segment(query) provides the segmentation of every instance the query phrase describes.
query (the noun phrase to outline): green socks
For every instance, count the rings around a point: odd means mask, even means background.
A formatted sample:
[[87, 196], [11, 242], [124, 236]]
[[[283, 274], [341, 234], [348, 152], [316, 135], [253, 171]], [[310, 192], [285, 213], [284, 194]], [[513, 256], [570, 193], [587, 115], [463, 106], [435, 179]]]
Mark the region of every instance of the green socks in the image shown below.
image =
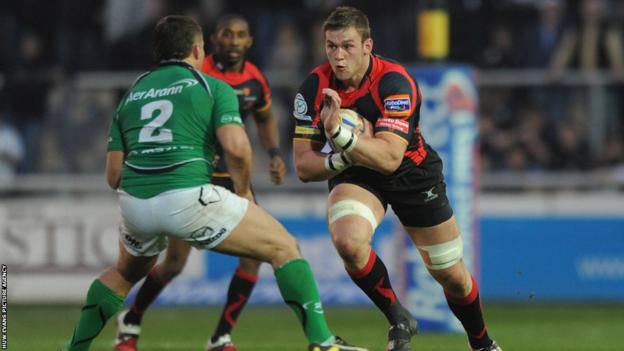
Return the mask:
[[304, 329], [305, 335], [310, 343], [324, 344], [333, 341], [333, 336], [326, 322], [320, 299], [319, 292], [310, 267], [307, 261], [303, 259], [295, 259], [288, 262], [274, 271], [275, 276], [282, 296], [286, 303], [292, 308], [299, 319]]
[[63, 349], [65, 351], [77, 351], [88, 350], [91, 343], [104, 327], [108, 319], [122, 309], [124, 298], [113, 291], [105, 285], [97, 278], [91, 285], [88, 291], [86, 302], [81, 311], [80, 318], [72, 336], [71, 340], [67, 342]]

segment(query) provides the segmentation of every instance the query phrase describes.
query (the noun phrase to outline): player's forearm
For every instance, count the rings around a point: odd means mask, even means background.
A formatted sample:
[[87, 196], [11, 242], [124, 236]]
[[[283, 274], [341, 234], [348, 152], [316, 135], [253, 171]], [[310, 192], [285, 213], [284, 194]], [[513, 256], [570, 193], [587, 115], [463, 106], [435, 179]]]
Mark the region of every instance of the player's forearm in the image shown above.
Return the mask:
[[330, 179], [338, 173], [338, 171], [334, 171], [326, 169], [326, 162], [327, 154], [316, 151], [309, 150], [295, 155], [295, 166], [296, 172], [300, 180], [304, 182], [322, 181]]
[[384, 174], [392, 174], [400, 165], [403, 158], [403, 152], [400, 153], [392, 147], [390, 143], [384, 139], [372, 137], [360, 138], [354, 148], [348, 154], [354, 164], [378, 171]]
[[121, 176], [122, 172], [123, 162], [125, 158], [125, 153], [121, 151], [107, 151], [106, 166], [106, 177], [107, 183], [109, 187], [115, 190], [119, 188], [121, 180]]
[[238, 154], [230, 153], [225, 152], [225, 158], [226, 166], [231, 177], [234, 187], [236, 193], [241, 196], [245, 196], [250, 190], [251, 164], [251, 152], [242, 152]]

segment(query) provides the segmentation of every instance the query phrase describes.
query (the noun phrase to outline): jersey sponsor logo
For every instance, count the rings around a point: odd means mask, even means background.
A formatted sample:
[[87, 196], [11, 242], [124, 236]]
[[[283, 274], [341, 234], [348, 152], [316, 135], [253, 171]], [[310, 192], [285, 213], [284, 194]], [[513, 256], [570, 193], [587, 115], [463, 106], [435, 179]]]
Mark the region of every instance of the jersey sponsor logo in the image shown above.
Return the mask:
[[189, 78], [185, 78], [170, 84], [169, 87], [180, 85], [185, 85], [185, 87], [190, 87], [198, 84], [198, 81], [194, 79]]
[[243, 122], [240, 116], [238, 115], [224, 115], [220, 117], [221, 124], [228, 124], [232, 123], [239, 124], [243, 124]]
[[171, 87], [158, 89], [152, 88], [146, 91], [139, 91], [130, 93], [127, 98], [125, 102], [126, 103], [130, 102], [144, 99], [161, 97], [175, 95], [181, 93], [184, 87], [183, 85], [179, 85]]
[[186, 78], [188, 79], [183, 79], [170, 84], [168, 87], [159, 89], [151, 88], [145, 91], [141, 91], [131, 92], [128, 96], [125, 102], [126, 103], [139, 100], [151, 98], [156, 98], [180, 94], [184, 88], [191, 87], [198, 84], [197, 80]]
[[306, 102], [303, 96], [299, 93], [295, 97], [294, 101], [294, 105], [293, 116], [297, 119], [304, 121], [312, 121], [312, 117], [306, 114], [308, 111], [308, 107]]
[[398, 117], [402, 117], [409, 116], [411, 112], [411, 100], [409, 94], [399, 94], [390, 96], [384, 99], [384, 114], [387, 116]]
[[318, 135], [320, 134], [320, 130], [318, 128], [299, 126], [298, 125], [295, 129], [295, 134], [312, 135]]
[[391, 131], [398, 131], [407, 134], [409, 133], [409, 122], [406, 120], [390, 118], [381, 118], [376, 121], [375, 126], [377, 128], [383, 128], [387, 129]]

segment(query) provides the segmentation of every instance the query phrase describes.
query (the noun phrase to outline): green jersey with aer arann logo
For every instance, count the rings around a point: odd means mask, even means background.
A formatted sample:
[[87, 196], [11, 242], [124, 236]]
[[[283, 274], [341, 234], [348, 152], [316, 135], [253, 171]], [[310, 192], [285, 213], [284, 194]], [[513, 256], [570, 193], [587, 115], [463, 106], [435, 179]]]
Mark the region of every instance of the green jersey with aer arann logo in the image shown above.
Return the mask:
[[242, 125], [237, 98], [232, 89], [227, 83], [206, 75], [182, 62], [176, 61], [163, 63], [155, 69], [139, 77], [117, 107], [109, 132], [108, 151], [122, 151], [127, 155], [122, 172], [120, 189], [135, 197], [148, 198], [169, 190], [191, 187], [209, 183], [212, 177], [214, 156], [217, 142], [216, 129], [225, 124]]

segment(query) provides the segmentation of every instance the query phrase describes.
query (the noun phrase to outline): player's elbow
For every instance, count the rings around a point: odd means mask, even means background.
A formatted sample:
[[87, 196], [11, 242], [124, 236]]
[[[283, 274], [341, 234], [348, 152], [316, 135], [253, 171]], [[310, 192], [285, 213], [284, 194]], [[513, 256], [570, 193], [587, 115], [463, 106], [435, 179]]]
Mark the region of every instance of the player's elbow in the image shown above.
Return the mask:
[[233, 159], [237, 161], [243, 161], [251, 157], [251, 145], [247, 142], [241, 142], [239, 143], [233, 143], [227, 146], [227, 149], [224, 145], [224, 152], [230, 156]]
[[379, 169], [380, 172], [385, 175], [390, 175], [394, 173], [399, 167], [402, 161], [402, 157], [401, 156], [393, 155], [388, 156], [390, 157], [385, 157], [381, 163]]
[[305, 166], [302, 162], [296, 162], [295, 165], [295, 170], [298, 177], [301, 182], [306, 183], [312, 181], [312, 178]]
[[121, 177], [121, 172], [120, 170], [117, 170], [113, 171], [108, 171], [107, 174], [107, 183], [111, 189], [115, 190], [119, 188]]
[[125, 157], [124, 153], [119, 151], [110, 151], [107, 153], [106, 166], [106, 177], [107, 183], [113, 190], [118, 189], [120, 184], [122, 171], [123, 161]]
[[249, 140], [243, 128], [238, 125], [226, 125], [217, 129], [217, 137], [225, 153], [232, 159], [239, 161], [251, 159], [251, 148]]

